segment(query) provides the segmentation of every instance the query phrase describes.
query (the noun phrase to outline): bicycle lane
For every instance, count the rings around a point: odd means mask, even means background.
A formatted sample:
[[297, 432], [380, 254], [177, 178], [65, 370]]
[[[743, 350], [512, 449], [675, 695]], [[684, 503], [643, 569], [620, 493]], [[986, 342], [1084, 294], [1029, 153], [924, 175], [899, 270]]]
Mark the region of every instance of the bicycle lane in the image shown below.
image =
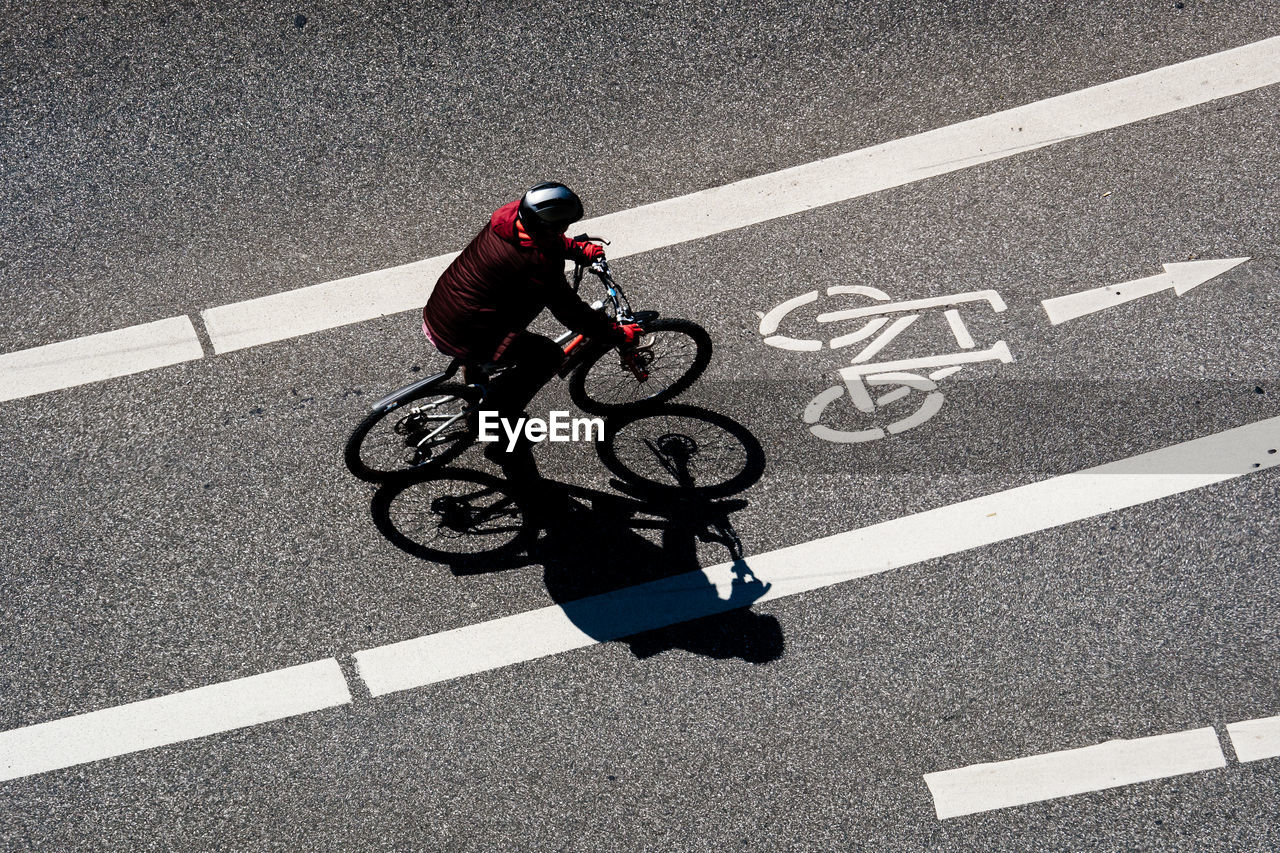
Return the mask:
[[[1124, 448], [1164, 446], [1173, 430], [1191, 438], [1215, 426], [1255, 420], [1260, 411], [1245, 409], [1232, 388], [1240, 382], [1209, 379], [1221, 393], [1196, 411], [1189, 397], [1155, 390], [1144, 398], [1131, 393], [1141, 383], [1131, 377], [1170, 378], [1185, 389], [1200, 381], [1199, 367], [1239, 370], [1243, 376], [1264, 368], [1273, 354], [1236, 345], [1237, 355], [1226, 357], [1234, 337], [1257, 340], [1257, 302], [1274, 250], [1255, 241], [1263, 231], [1250, 225], [1249, 212], [1230, 227], [1239, 229], [1241, 241], [1256, 239], [1251, 245], [1225, 247], [1235, 254], [1253, 254], [1255, 260], [1235, 271], [1243, 277], [1215, 303], [1212, 331], [1198, 331], [1201, 315], [1179, 304], [1137, 303], [1118, 309], [1141, 321], [1141, 332], [1120, 324], [1120, 332], [1078, 331], [1070, 322], [1052, 330], [1038, 301], [1105, 281], [1120, 281], [1156, 273], [1160, 260], [1136, 270], [1128, 250], [1148, 251], [1141, 243], [1154, 233], [1149, 229], [1142, 236], [1117, 233], [1133, 219], [1132, 209], [1146, 204], [1152, 223], [1176, 219], [1183, 233], [1197, 233], [1201, 241], [1224, 224], [1216, 197], [1200, 209], [1161, 207], [1159, 193], [1187, 196], [1196, 185], [1184, 179], [1165, 181], [1160, 173], [1142, 176], [1139, 162], [1114, 167], [1117, 175], [1129, 171], [1130, 185], [1143, 187], [1142, 195], [1126, 202], [1130, 209], [1102, 229], [1094, 215], [1088, 228], [1065, 216], [1073, 233], [1055, 235], [1053, 227], [1030, 227], [1024, 239], [1040, 248], [1031, 265], [1059, 271], [1045, 274], [1053, 285], [1015, 296], [1002, 277], [1017, 269], [1017, 280], [1025, 281], [1025, 267], [1014, 267], [1019, 254], [1015, 247], [995, 258], [965, 265], [956, 246], [989, 245], [999, 205], [1014, 205], [1009, 196], [1035, 196], [1077, 168], [1071, 159], [1099, 154], [1078, 148], [1047, 166], [1020, 167], [964, 182], [934, 183], [864, 210], [862, 204], [808, 216], [775, 230], [771, 225], [738, 239], [718, 238], [636, 263], [635, 278], [669, 279], [662, 306], [674, 314], [699, 316], [699, 306], [714, 304], [728, 289], [698, 285], [699, 278], [735, 266], [753, 285], [732, 291], [731, 304], [711, 311], [705, 322], [724, 344], [714, 370], [694, 398], [730, 413], [757, 431], [768, 445], [771, 464], [768, 481], [746, 496], [754, 502], [738, 522], [750, 549], [767, 550], [805, 536], [805, 527], [824, 528], [827, 534], [856, 527], [859, 515], [873, 522], [895, 517], [900, 505], [944, 506], [946, 493], [969, 496], [1001, 478], [1021, 486], [1037, 465], [1079, 471], [1080, 459], [1090, 455], [1118, 459]], [[770, 300], [821, 285], [850, 282], [845, 270], [869, 270], [868, 279], [898, 298], [917, 298], [974, 290], [972, 280], [979, 279], [1005, 295], [1009, 311], [990, 317], [1000, 325], [970, 324], [975, 337], [988, 331], [1006, 336], [1018, 360], [995, 369], [1014, 372], [1012, 382], [1059, 382], [1053, 390], [1063, 392], [1042, 407], [1046, 412], [1073, 402], [1077, 419], [1054, 428], [1053, 437], [1071, 439], [1057, 454], [1038, 452], [1047, 444], [1043, 419], [1016, 412], [1026, 409], [1028, 394], [1009, 390], [1009, 381], [999, 377], [987, 390], [977, 383], [968, 397], [957, 392], [933, 421], [899, 437], [900, 443], [848, 449], [813, 444], [805, 435], [800, 408], [813, 395], [807, 389], [796, 395], [802, 362], [784, 372], [772, 359], [788, 355], [763, 347], [755, 313], [777, 304]], [[238, 424], [223, 431], [239, 438], [247, 449], [271, 433], [287, 433], [302, 422], [276, 413], [262, 427]], [[299, 371], [336, 344], [351, 344], [353, 353], [374, 352], [351, 335], [338, 335], [284, 356], [287, 364]], [[876, 222], [902, 225], [902, 221], [948, 222], [933, 236], [899, 230], [852, 246], [837, 239], [851, 232], [873, 235]], [[249, 391], [288, 398], [288, 389], [276, 386], [264, 392], [258, 379], [247, 373], [227, 380], [210, 380], [219, 387], [209, 397], [234, 396]], [[448, 587], [463, 583], [448, 577], [430, 593], [443, 593], [430, 615], [416, 614], [417, 622], [448, 625], [459, 613], [443, 613], [462, 604]], [[503, 599], [501, 585], [493, 584], [484, 591], [494, 597], [486, 606], [512, 612], [537, 601], [536, 585], [524, 585]], [[1122, 374], [1122, 392], [1115, 402], [1098, 393], [1098, 384], [1072, 399], [1070, 389], [1080, 376], [1099, 381]], [[1027, 204], [1005, 215], [1009, 221], [1061, 212], [1045, 204], [1038, 213]], [[960, 229], [945, 214], [957, 196], [970, 198]], [[325, 428], [331, 435], [309, 435], [317, 446], [341, 441], [340, 418]], [[974, 452], [1006, 442], [989, 467], [974, 463]], [[1141, 413], [1141, 419], [1119, 417], [1114, 410], [1096, 411], [1104, 403], [1134, 401], [1126, 414]], [[896, 240], [930, 256], [922, 269], [920, 259], [893, 253]], [[269, 511], [278, 493], [263, 481], [264, 497], [249, 507]], [[1043, 169], [1054, 175], [1026, 192], [1027, 172]], [[1032, 344], [1058, 334], [1058, 350], [1045, 355]], [[1069, 279], [1055, 266], [1066, 259], [1075, 265]], [[281, 463], [274, 452], [258, 461], [269, 469]], [[393, 594], [377, 607], [385, 613], [398, 605]], [[1160, 252], [1176, 249], [1175, 238], [1164, 236]], [[749, 375], [777, 381], [763, 390]], [[780, 244], [797, 252], [789, 258], [774, 251]], [[1009, 430], [1008, 423], [1027, 423], [1024, 434]], [[345, 530], [360, 537], [362, 518]], [[325, 571], [342, 569], [334, 560], [322, 562]], [[1189, 377], [1176, 369], [1182, 364], [1195, 366]], [[395, 371], [384, 360], [382, 369], [394, 381]], [[1135, 161], [1150, 156], [1136, 144]], [[1064, 356], [1071, 356], [1071, 372], [1062, 371]], [[937, 330], [939, 341], [950, 332], [945, 324]], [[316, 499], [332, 498], [322, 485]], [[1196, 343], [1209, 343], [1209, 352], [1194, 349]], [[1186, 157], [1179, 159], [1179, 170], [1189, 170]], [[1233, 130], [1247, 130], [1248, 116]], [[825, 256], [819, 265], [815, 256], [820, 248]], [[405, 621], [387, 631], [404, 631]], [[988, 197], [987, 207], [971, 199]], [[1173, 122], [1164, 132], [1184, 126]]]

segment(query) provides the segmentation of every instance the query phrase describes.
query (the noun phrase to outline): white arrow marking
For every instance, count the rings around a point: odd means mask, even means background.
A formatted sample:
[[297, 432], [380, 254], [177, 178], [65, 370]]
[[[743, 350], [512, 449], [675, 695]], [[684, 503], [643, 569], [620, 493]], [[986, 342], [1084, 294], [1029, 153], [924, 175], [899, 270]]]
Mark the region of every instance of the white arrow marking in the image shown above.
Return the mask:
[[1110, 286], [1106, 286], [1042, 301], [1042, 305], [1053, 325], [1132, 301], [1171, 288], [1179, 296], [1249, 260], [1246, 256], [1241, 258], [1164, 264], [1165, 273]]

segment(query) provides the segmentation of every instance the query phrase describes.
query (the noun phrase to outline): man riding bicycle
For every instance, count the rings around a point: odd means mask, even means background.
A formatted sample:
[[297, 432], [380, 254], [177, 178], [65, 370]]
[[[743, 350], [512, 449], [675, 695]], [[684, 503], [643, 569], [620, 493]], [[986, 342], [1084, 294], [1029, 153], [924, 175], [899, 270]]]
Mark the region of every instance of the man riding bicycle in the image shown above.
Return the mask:
[[[497, 411], [499, 417], [514, 423], [562, 364], [564, 354], [559, 345], [547, 337], [527, 331], [527, 327], [546, 307], [563, 325], [589, 338], [633, 344], [641, 332], [637, 325], [620, 326], [579, 298], [563, 275], [566, 258], [587, 264], [604, 258], [603, 247], [591, 242], [573, 240], [565, 235], [569, 226], [582, 218], [584, 211], [579, 197], [563, 183], [545, 182], [532, 187], [519, 199], [499, 207], [482, 230], [441, 275], [423, 311], [423, 333], [441, 353], [465, 361], [467, 382], [476, 381], [490, 366], [507, 368], [492, 382], [485, 408]], [[511, 461], [498, 442], [486, 448], [486, 456], [506, 467]], [[517, 449], [527, 458], [530, 446], [522, 442]]]

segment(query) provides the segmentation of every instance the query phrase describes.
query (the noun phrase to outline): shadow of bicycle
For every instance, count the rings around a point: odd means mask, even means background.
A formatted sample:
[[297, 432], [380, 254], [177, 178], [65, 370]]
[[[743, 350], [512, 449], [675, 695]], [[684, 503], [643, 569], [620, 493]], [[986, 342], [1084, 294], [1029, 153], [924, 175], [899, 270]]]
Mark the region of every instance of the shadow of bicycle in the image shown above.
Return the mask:
[[[761, 664], [780, 657], [785, 645], [778, 620], [749, 610], [770, 588], [753, 574], [730, 516], [749, 504], [733, 497], [758, 481], [764, 470], [764, 453], [758, 441], [744, 426], [720, 413], [677, 403], [640, 416], [609, 420], [597, 453], [614, 476], [612, 493], [536, 477], [513, 482], [483, 471], [459, 467], [421, 471], [383, 487], [375, 494], [372, 507], [375, 523], [389, 540], [410, 554], [447, 565], [460, 575], [541, 563], [549, 595], [578, 629], [599, 642], [624, 640], [639, 658], [675, 648], [714, 658], [737, 658]], [[723, 549], [724, 561], [704, 566], [699, 544], [715, 552]]]

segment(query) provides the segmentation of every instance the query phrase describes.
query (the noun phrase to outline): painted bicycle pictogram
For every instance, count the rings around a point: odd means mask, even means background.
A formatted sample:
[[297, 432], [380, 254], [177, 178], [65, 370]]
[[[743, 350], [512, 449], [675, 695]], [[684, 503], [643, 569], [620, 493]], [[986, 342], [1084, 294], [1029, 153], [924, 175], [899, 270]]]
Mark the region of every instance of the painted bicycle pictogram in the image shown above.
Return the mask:
[[[937, 384], [970, 364], [986, 361], [1013, 362], [1013, 355], [1004, 339], [980, 350], [960, 311], [985, 304], [993, 314], [1008, 309], [996, 290], [984, 290], [939, 297], [893, 302], [884, 291], [865, 285], [842, 285], [826, 288], [827, 297], [858, 296], [872, 300], [869, 305], [826, 312], [816, 316], [818, 324], [840, 324], [853, 320], [865, 320], [858, 328], [827, 339], [794, 337], [777, 333], [784, 319], [795, 310], [819, 301], [820, 292], [815, 290], [783, 302], [762, 316], [759, 331], [767, 345], [790, 351], [813, 352], [842, 349], [865, 342], [847, 365], [837, 371], [840, 382], [816, 395], [807, 405], [802, 416], [814, 436], [842, 444], [874, 441], [918, 427], [938, 413], [946, 399]], [[955, 340], [957, 350], [912, 358], [876, 361], [882, 350], [919, 320], [925, 311], [940, 309]], [[908, 415], [894, 416], [883, 411], [892, 404], [909, 397], [915, 392], [921, 395], [920, 405]], [[846, 396], [851, 406], [833, 407], [833, 403]], [[880, 393], [888, 385], [892, 390]]]

